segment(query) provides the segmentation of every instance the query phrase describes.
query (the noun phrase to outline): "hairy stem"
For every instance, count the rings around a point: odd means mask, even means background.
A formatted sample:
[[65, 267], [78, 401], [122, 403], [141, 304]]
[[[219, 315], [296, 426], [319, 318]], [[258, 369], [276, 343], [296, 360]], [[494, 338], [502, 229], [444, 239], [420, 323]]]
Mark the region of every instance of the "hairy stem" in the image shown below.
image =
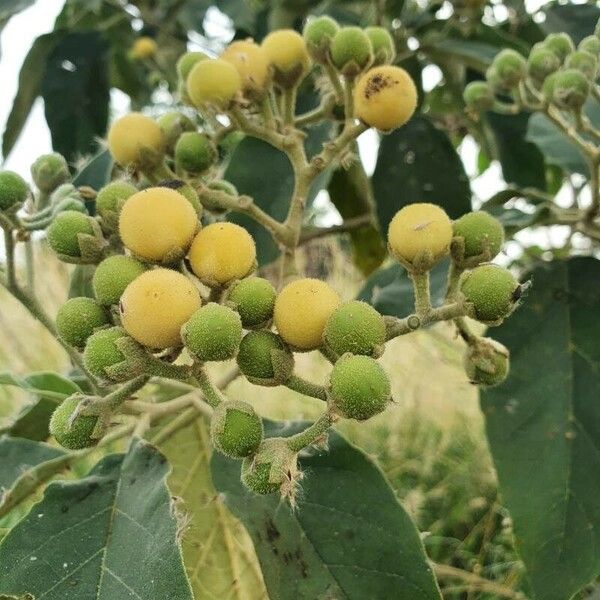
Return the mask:
[[326, 411], [313, 423], [303, 431], [288, 438], [287, 439], [288, 447], [295, 452], [298, 452], [304, 448], [314, 443], [326, 433], [333, 423], [333, 418], [330, 412]]
[[290, 389], [304, 395], [326, 401], [327, 399], [327, 393], [324, 387], [309, 381], [297, 375], [293, 374], [288, 380], [285, 385]]

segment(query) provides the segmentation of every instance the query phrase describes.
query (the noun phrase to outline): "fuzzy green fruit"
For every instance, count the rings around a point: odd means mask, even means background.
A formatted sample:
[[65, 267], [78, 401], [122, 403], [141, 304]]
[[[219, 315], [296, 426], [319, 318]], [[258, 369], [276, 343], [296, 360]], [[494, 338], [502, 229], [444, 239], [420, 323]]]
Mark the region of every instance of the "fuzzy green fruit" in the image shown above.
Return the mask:
[[118, 304], [119, 300], [125, 289], [129, 284], [146, 270], [144, 264], [132, 257], [121, 255], [115, 255], [107, 258], [98, 264], [93, 277], [92, 282], [95, 297], [100, 304], [107, 306]]
[[237, 363], [243, 375], [250, 381], [258, 385], [275, 386], [283, 384], [291, 374], [294, 366], [293, 355], [287, 346], [279, 336], [270, 331], [262, 330], [248, 332], [242, 340], [239, 347], [237, 358]]
[[313, 60], [318, 63], [326, 63], [331, 44], [333, 38], [339, 30], [339, 25], [335, 20], [328, 16], [321, 16], [309, 20], [303, 30], [303, 36], [305, 40], [308, 52]]
[[529, 55], [527, 63], [527, 72], [530, 78], [539, 85], [550, 75], [558, 70], [562, 63], [556, 55], [542, 44], [536, 44], [532, 49]]
[[177, 62], [177, 70], [180, 80], [184, 82], [186, 81], [189, 74], [193, 67], [199, 62], [209, 58], [204, 52], [187, 52], [180, 57]]
[[228, 296], [228, 300], [239, 314], [241, 318], [242, 324], [246, 329], [250, 329], [260, 327], [266, 324], [272, 318], [275, 300], [277, 293], [274, 287], [268, 280], [258, 277], [251, 277], [238, 281], [231, 289]]
[[242, 323], [239, 315], [229, 307], [217, 304], [213, 302], [202, 307], [196, 311], [182, 328], [182, 338], [185, 345], [192, 355], [202, 361], [221, 361], [233, 358], [238, 350], [242, 337]]
[[192, 132], [196, 130], [196, 126], [192, 120], [183, 113], [176, 111], [171, 111], [158, 118], [157, 122], [163, 132], [166, 147], [168, 154], [173, 154], [175, 146], [177, 141], [184, 132]]
[[464, 257], [469, 258], [482, 255], [485, 251], [489, 252], [488, 260], [494, 258], [500, 251], [504, 242], [504, 230], [501, 222], [485, 211], [475, 211], [464, 215], [453, 223], [453, 236], [463, 238], [464, 242]]
[[124, 181], [114, 181], [101, 189], [96, 198], [96, 211], [100, 216], [104, 216], [109, 213], [118, 213], [122, 205], [127, 199], [138, 191], [136, 187], [129, 183]]
[[463, 98], [467, 107], [472, 110], [479, 112], [489, 110], [493, 107], [495, 99], [494, 93], [490, 85], [484, 81], [475, 81], [470, 83], [466, 86], [463, 94]]
[[116, 345], [116, 341], [128, 335], [122, 327], [113, 327], [108, 329], [102, 329], [96, 332], [88, 338], [83, 355], [85, 367], [94, 375], [104, 380], [110, 379], [105, 369], [109, 367], [114, 366], [124, 361], [125, 357]]
[[593, 55], [586, 51], [578, 50], [569, 55], [565, 63], [565, 67], [568, 69], [574, 69], [580, 71], [587, 79], [594, 80], [596, 79], [598, 72], [598, 59]]
[[496, 55], [492, 64], [492, 69], [494, 69], [502, 88], [510, 89], [516, 86], [524, 78], [526, 70], [526, 59], [517, 52], [511, 49], [504, 49]]
[[62, 184], [70, 180], [71, 176], [66, 159], [60, 153], [51, 153], [40, 156], [31, 166], [31, 174], [34, 182], [40, 191], [46, 193], [50, 193]]
[[62, 447], [72, 450], [77, 450], [91, 447], [97, 444], [98, 440], [92, 437], [97, 421], [97, 416], [78, 416], [69, 428], [69, 419], [80, 402], [80, 398], [76, 395], [65, 399], [53, 412], [49, 425], [49, 429], [50, 433]]
[[244, 458], [241, 469], [241, 480], [245, 487], [256, 494], [265, 495], [282, 491], [282, 486], [287, 485], [292, 488], [298, 472], [297, 463], [297, 455], [289, 449], [284, 439], [278, 438], [268, 438], [263, 441], [255, 455]]
[[27, 184], [20, 175], [11, 171], [0, 171], [0, 211], [4, 211], [21, 204], [26, 200], [29, 193], [29, 188]]
[[76, 297], [68, 300], [59, 308], [56, 318], [56, 326], [60, 337], [72, 346], [79, 348], [83, 348], [88, 338], [93, 334], [94, 330], [109, 324], [109, 319], [107, 314], [103, 307], [98, 304], [95, 300], [87, 297]]
[[353, 300], [342, 304], [332, 313], [327, 322], [323, 335], [326, 345], [338, 355], [348, 353], [371, 356], [381, 354], [386, 338], [386, 327], [382, 316], [371, 306], [365, 302]]
[[466, 373], [470, 381], [475, 384], [487, 386], [492, 386], [500, 384], [507, 378], [509, 370], [509, 351], [502, 345], [488, 338], [484, 338], [473, 346], [469, 346], [465, 355], [464, 364]]
[[211, 421], [211, 437], [215, 448], [228, 457], [240, 459], [255, 454], [263, 439], [263, 426], [262, 421], [250, 404], [239, 401], [227, 401], [219, 404], [213, 413]]
[[357, 75], [372, 63], [373, 57], [373, 50], [370, 39], [364, 31], [358, 27], [343, 27], [336, 33], [331, 42], [330, 55], [333, 65], [343, 74], [352, 77]]
[[72, 257], [81, 257], [81, 250], [78, 237], [80, 234], [93, 235], [94, 231], [92, 226], [90, 217], [77, 211], [68, 210], [58, 214], [49, 227], [47, 231], [47, 239], [50, 246], [56, 253]]
[[549, 34], [543, 42], [542, 42], [546, 48], [555, 54], [562, 64], [568, 55], [576, 49], [570, 36], [562, 31], [558, 33]]
[[330, 395], [332, 405], [336, 413], [345, 418], [355, 419], [360, 421], [366, 420], [383, 411], [391, 400], [391, 386], [387, 375], [382, 367], [371, 357], [346, 354], [335, 363], [330, 376]]
[[498, 324], [514, 310], [521, 293], [521, 287], [519, 283], [507, 269], [493, 264], [487, 264], [479, 266], [463, 275], [460, 286], [467, 302], [472, 303], [476, 319], [485, 323], [492, 325]]
[[202, 174], [206, 171], [213, 165], [217, 158], [217, 153], [216, 149], [209, 138], [204, 134], [196, 132], [186, 132], [180, 136], [175, 146], [175, 159], [177, 167], [194, 175]]
[[588, 36], [581, 40], [578, 46], [578, 50], [582, 51], [587, 52], [598, 58], [600, 55], [600, 39], [593, 35], [592, 36]]
[[555, 104], [563, 109], [577, 111], [581, 110], [589, 95], [591, 87], [591, 82], [581, 71], [574, 69], [567, 69], [557, 73], [553, 79], [552, 92], [552, 98]]
[[385, 27], [372, 26], [365, 28], [364, 31], [371, 43], [373, 54], [373, 64], [375, 65], [388, 64], [393, 62], [396, 54], [394, 41], [389, 31]]

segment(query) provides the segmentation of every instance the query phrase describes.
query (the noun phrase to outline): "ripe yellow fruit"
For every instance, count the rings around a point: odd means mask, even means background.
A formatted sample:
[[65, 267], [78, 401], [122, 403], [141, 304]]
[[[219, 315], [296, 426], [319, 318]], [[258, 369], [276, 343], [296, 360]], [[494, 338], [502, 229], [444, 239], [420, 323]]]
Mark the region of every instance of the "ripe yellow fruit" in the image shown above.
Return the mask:
[[241, 77], [243, 89], [248, 92], [260, 92], [264, 90], [268, 75], [268, 69], [269, 63], [265, 50], [252, 40], [234, 41], [225, 49], [221, 55], [222, 59], [232, 64], [236, 69]]
[[433, 204], [425, 203], [418, 203], [408, 205], [396, 213], [389, 226], [388, 235], [388, 242], [391, 251], [400, 262], [409, 263], [424, 258], [434, 262], [448, 254], [453, 233], [451, 221], [443, 209]]
[[316, 279], [307, 278], [292, 282], [285, 286], [277, 297], [274, 309], [274, 322], [281, 337], [294, 348], [300, 350], [312, 350], [321, 346], [323, 333], [328, 319], [341, 302], [337, 292], [326, 283]]
[[108, 144], [110, 152], [115, 161], [123, 166], [138, 166], [143, 163], [157, 162], [163, 156], [164, 148], [164, 137], [161, 127], [152, 119], [139, 113], [133, 112], [122, 117], [113, 123], [108, 134]]
[[178, 271], [160, 268], [145, 272], [134, 280], [124, 291], [119, 304], [119, 310], [123, 327], [131, 337], [141, 344], [153, 349], [163, 349], [182, 345], [180, 334], [181, 328], [201, 305], [201, 300], [199, 292], [192, 282]]
[[384, 65], [370, 69], [358, 80], [354, 92], [356, 116], [370, 126], [383, 131], [389, 131], [399, 127], [407, 122], [413, 114], [417, 105], [417, 89], [410, 75], [404, 69], [394, 66]]
[[131, 49], [131, 57], [136, 60], [142, 60], [150, 58], [156, 55], [158, 48], [156, 41], [152, 38], [147, 36], [142, 36], [135, 41]]
[[304, 38], [300, 34], [293, 30], [289, 29], [281, 29], [273, 32], [266, 36], [262, 43], [262, 47], [266, 54], [269, 62], [275, 69], [276, 80], [280, 85], [293, 84], [306, 73], [310, 65], [310, 58]]
[[235, 66], [226, 60], [218, 59], [207, 59], [198, 62], [189, 73], [186, 84], [188, 94], [195, 106], [213, 105], [225, 109], [242, 87], [242, 79]]
[[244, 278], [255, 268], [256, 254], [256, 247], [253, 239], [244, 228], [232, 223], [222, 222], [209, 225], [201, 230], [193, 240], [189, 253], [189, 259], [192, 270], [201, 281], [208, 285], [226, 285], [235, 280]]
[[183, 257], [191, 243], [198, 224], [196, 211], [187, 199], [175, 190], [163, 187], [154, 187], [138, 192], [127, 199], [121, 211], [119, 221], [119, 232], [124, 245], [136, 256], [147, 261], [170, 263]]

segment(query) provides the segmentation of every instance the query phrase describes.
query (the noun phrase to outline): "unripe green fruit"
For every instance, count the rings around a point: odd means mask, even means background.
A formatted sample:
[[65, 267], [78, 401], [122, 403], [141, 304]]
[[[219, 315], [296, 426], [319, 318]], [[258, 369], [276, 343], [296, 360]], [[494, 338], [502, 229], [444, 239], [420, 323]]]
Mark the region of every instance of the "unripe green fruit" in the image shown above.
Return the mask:
[[276, 291], [272, 284], [267, 280], [259, 277], [251, 277], [238, 281], [231, 289], [228, 296], [228, 300], [240, 315], [242, 324], [245, 328], [250, 329], [263, 326], [272, 318], [276, 295]]
[[196, 311], [182, 328], [182, 338], [185, 345], [192, 354], [201, 361], [221, 361], [233, 358], [238, 350], [242, 337], [242, 323], [239, 315], [229, 307], [210, 302]]
[[101, 189], [96, 196], [96, 211], [100, 216], [104, 216], [110, 213], [118, 213], [122, 205], [127, 199], [138, 191], [136, 187], [129, 183], [124, 181], [114, 181]]
[[390, 33], [386, 28], [374, 26], [366, 27], [364, 31], [371, 43], [373, 54], [373, 65], [388, 64], [393, 62], [396, 54], [394, 41]]
[[104, 380], [110, 379], [105, 369], [109, 367], [114, 366], [124, 361], [125, 357], [115, 344], [116, 341], [128, 335], [122, 327], [113, 327], [108, 329], [102, 329], [96, 332], [88, 338], [83, 355], [85, 366], [92, 374]]
[[463, 238], [464, 242], [464, 257], [469, 258], [482, 255], [485, 251], [489, 252], [488, 260], [494, 258], [500, 251], [504, 242], [504, 230], [502, 224], [495, 218], [485, 211], [475, 211], [464, 215], [453, 223], [453, 236]]
[[467, 107], [478, 112], [490, 110], [494, 106], [495, 96], [492, 89], [488, 83], [484, 81], [475, 81], [470, 83], [466, 86], [463, 94], [463, 98]]
[[183, 113], [176, 111], [171, 111], [158, 118], [157, 122], [163, 132], [167, 151], [172, 154], [174, 150], [176, 142], [184, 132], [192, 132], [196, 130], [196, 126], [192, 120]]
[[336, 33], [331, 42], [330, 55], [333, 65], [345, 75], [350, 76], [355, 76], [365, 69], [373, 61], [373, 50], [370, 39], [362, 29], [358, 27], [343, 27]]
[[51, 153], [39, 157], [31, 166], [31, 174], [34, 182], [41, 192], [50, 193], [62, 184], [70, 180], [71, 176], [67, 162], [61, 154], [57, 153]]
[[257, 451], [263, 439], [263, 426], [262, 421], [249, 403], [237, 401], [226, 401], [219, 404], [213, 413], [211, 420], [211, 437], [215, 448], [226, 456], [239, 459], [252, 455]]
[[97, 422], [98, 416], [78, 416], [69, 428], [69, 421], [71, 416], [78, 405], [80, 400], [76, 395], [65, 399], [53, 412], [49, 425], [49, 429], [50, 433], [62, 447], [72, 450], [77, 450], [91, 447], [97, 444], [98, 440], [92, 437], [93, 432]]
[[303, 33], [308, 52], [315, 62], [322, 63], [326, 62], [331, 44], [333, 38], [339, 30], [339, 25], [335, 20], [328, 16], [322, 16], [309, 20], [304, 28]]
[[589, 95], [591, 87], [591, 82], [584, 74], [577, 70], [573, 69], [567, 69], [557, 73], [553, 80], [552, 91], [552, 98], [555, 104], [563, 109], [579, 111], [585, 103]]
[[202, 52], [187, 52], [180, 57], [177, 62], [177, 71], [180, 79], [184, 82], [186, 81], [189, 74], [193, 67], [200, 61], [210, 58]]
[[558, 33], [549, 34], [543, 42], [544, 46], [555, 54], [562, 64], [568, 55], [576, 49], [570, 36], [562, 31]]
[[115, 255], [107, 258], [98, 264], [93, 276], [92, 283], [95, 297], [100, 304], [107, 306], [118, 304], [120, 298], [128, 285], [146, 270], [144, 264], [134, 258], [123, 255]]
[[561, 62], [556, 55], [542, 44], [536, 44], [532, 49], [528, 58], [527, 67], [528, 74], [536, 83], [540, 84], [550, 75], [555, 72], [560, 68]]
[[0, 171], [0, 212], [21, 204], [26, 200], [29, 193], [29, 188], [27, 184], [18, 174], [11, 171]]
[[365, 356], [346, 354], [335, 363], [330, 376], [330, 397], [332, 405], [336, 413], [345, 418], [355, 419], [360, 421], [368, 419], [383, 411], [391, 400], [391, 388], [389, 379], [383, 368], [372, 358]]
[[383, 317], [372, 307], [367, 303], [355, 300], [347, 302], [336, 308], [327, 321], [323, 335], [326, 345], [338, 355], [348, 353], [371, 356], [381, 354], [386, 338], [386, 329]]
[[514, 87], [524, 78], [526, 70], [526, 59], [517, 52], [511, 49], [505, 49], [498, 53], [493, 62], [492, 67], [495, 71], [501, 83], [502, 87], [509, 89]]
[[79, 348], [83, 348], [88, 338], [93, 334], [94, 330], [109, 323], [109, 319], [107, 314], [103, 307], [98, 304], [95, 300], [87, 297], [77, 297], [67, 300], [59, 309], [56, 318], [56, 326], [60, 337], [72, 346]]
[[217, 158], [217, 153], [216, 149], [209, 138], [204, 134], [196, 132], [186, 132], [180, 136], [175, 146], [175, 158], [177, 167], [195, 175], [203, 173], [213, 165]]
[[292, 486], [297, 473], [297, 454], [289, 449], [285, 440], [281, 438], [268, 438], [263, 441], [255, 455], [244, 458], [241, 469], [241, 481], [249, 490], [257, 494], [264, 495], [280, 491], [284, 483]]
[[92, 226], [90, 217], [77, 211], [68, 210], [58, 214], [49, 227], [47, 231], [47, 239], [50, 246], [56, 253], [72, 257], [77, 257], [81, 256], [81, 251], [78, 237], [80, 234], [93, 235], [94, 231]]
[[237, 363], [243, 375], [250, 381], [258, 385], [275, 386], [284, 383], [287, 376], [291, 375], [293, 368], [293, 355], [287, 346], [279, 336], [270, 331], [262, 330], [248, 332], [242, 340], [238, 350]]
[[181, 180], [176, 179], [172, 180], [164, 180], [156, 184], [160, 187], [164, 187], [175, 190], [188, 200], [196, 212], [198, 216], [201, 216], [203, 211], [203, 207], [201, 203], [197, 192], [191, 185]]
[[585, 37], [578, 45], [578, 50], [590, 53], [591, 54], [596, 57], [600, 57], [600, 39], [595, 35]]
[[465, 356], [464, 363], [466, 373], [470, 381], [475, 384], [488, 386], [492, 386], [500, 384], [507, 378], [509, 370], [509, 352], [504, 346], [493, 340], [486, 338], [473, 346], [469, 346]]
[[242, 463], [241, 480], [245, 487], [256, 494], [263, 495], [267, 495], [279, 491], [282, 482], [276, 481], [271, 481], [272, 464], [267, 462], [256, 464], [253, 457], [246, 457]]
[[521, 293], [521, 287], [519, 283], [507, 269], [493, 264], [485, 264], [477, 267], [471, 271], [464, 274], [461, 280], [461, 290], [465, 297], [466, 301], [473, 305], [474, 315], [477, 320], [490, 324], [496, 324], [510, 314], [514, 309]]
[[565, 67], [568, 69], [574, 69], [580, 71], [587, 79], [594, 80], [596, 79], [598, 72], [598, 61], [595, 56], [586, 51], [578, 50], [569, 55], [565, 63]]

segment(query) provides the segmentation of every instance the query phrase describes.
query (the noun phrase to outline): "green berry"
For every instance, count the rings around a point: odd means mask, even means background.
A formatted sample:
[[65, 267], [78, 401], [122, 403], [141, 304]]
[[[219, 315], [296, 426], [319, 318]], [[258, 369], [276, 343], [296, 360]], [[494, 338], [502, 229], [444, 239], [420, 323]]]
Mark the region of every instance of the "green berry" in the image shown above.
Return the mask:
[[239, 281], [231, 289], [228, 296], [228, 300], [239, 314], [241, 318], [242, 325], [247, 329], [257, 328], [266, 324], [273, 317], [273, 310], [277, 293], [273, 286], [268, 280], [258, 277], [251, 277]]
[[72, 257], [77, 257], [81, 256], [81, 251], [78, 236], [82, 234], [89, 235], [93, 235], [94, 231], [89, 217], [81, 212], [71, 210], [67, 210], [58, 214], [50, 225], [47, 231], [47, 239], [50, 246], [56, 253]]
[[29, 193], [29, 188], [27, 184], [20, 175], [11, 171], [0, 171], [0, 211], [4, 211], [21, 204], [26, 200]]
[[383, 368], [372, 357], [346, 354], [337, 361], [332, 370], [330, 380], [330, 392], [332, 405], [336, 413], [345, 418], [355, 419], [360, 421], [366, 420], [383, 411], [391, 400], [391, 388], [389, 379]]
[[277, 481], [271, 481], [272, 463], [266, 463], [254, 464], [254, 457], [249, 458], [245, 458], [242, 464], [241, 480], [245, 487], [256, 494], [265, 495], [277, 492], [281, 486], [281, 482]]
[[487, 82], [483, 81], [475, 81], [470, 83], [466, 86], [463, 94], [463, 98], [467, 107], [472, 110], [479, 112], [490, 110], [494, 106], [495, 96], [493, 90]]
[[580, 71], [587, 79], [594, 80], [596, 79], [598, 72], [598, 61], [595, 56], [586, 51], [578, 50], [569, 55], [565, 63], [565, 67], [568, 69], [574, 69]]
[[542, 44], [536, 44], [532, 49], [528, 58], [527, 67], [528, 74], [531, 79], [539, 85], [551, 74], [555, 72], [560, 68], [561, 62], [556, 55]]
[[386, 28], [374, 26], [365, 28], [364, 30], [371, 43], [373, 54], [373, 64], [376, 65], [387, 64], [392, 63], [396, 55], [394, 41], [390, 33]]
[[595, 35], [585, 37], [578, 45], [578, 50], [582, 51], [587, 52], [598, 58], [600, 55], [600, 39]]
[[127, 199], [138, 191], [136, 187], [131, 184], [124, 181], [115, 181], [107, 185], [100, 190], [96, 198], [96, 210], [99, 215], [103, 216], [109, 213], [118, 213], [122, 205]]
[[370, 39], [364, 31], [358, 27], [343, 27], [334, 36], [331, 43], [330, 54], [333, 65], [345, 75], [350, 76], [356, 76], [368, 66], [373, 61], [373, 51]]
[[281, 438], [268, 438], [263, 441], [255, 455], [244, 458], [241, 469], [241, 480], [245, 487], [256, 494], [265, 495], [280, 491], [284, 482], [292, 484], [297, 472], [297, 456], [287, 445], [285, 440]]
[[463, 238], [464, 242], [464, 257], [469, 258], [481, 255], [488, 251], [487, 261], [493, 259], [500, 251], [504, 242], [504, 230], [500, 221], [484, 211], [475, 211], [464, 215], [453, 223], [453, 236]]
[[91, 298], [85, 297], [76, 297], [68, 300], [59, 308], [56, 318], [56, 327], [61, 338], [71, 345], [77, 348], [83, 348], [87, 340], [93, 333], [95, 329], [105, 326], [109, 323], [108, 316], [104, 308]]
[[190, 203], [196, 212], [198, 216], [202, 215], [203, 208], [196, 190], [189, 184], [184, 181], [176, 179], [171, 180], [163, 180], [156, 185], [159, 187], [164, 187], [175, 190], [186, 198]]
[[[207, 186], [210, 189], [221, 191], [232, 196], [237, 196], [238, 192], [234, 185], [227, 181], [223, 180], [215, 180], [210, 182]], [[205, 209], [216, 215], [221, 215], [228, 211], [222, 209], [220, 205], [213, 203], [210, 199], [203, 197], [201, 201]]]
[[517, 52], [511, 49], [505, 49], [497, 54], [491, 66], [495, 71], [503, 88], [510, 89], [514, 87], [522, 80], [525, 75], [526, 69], [526, 59]]
[[96, 332], [88, 338], [83, 355], [85, 367], [93, 374], [104, 380], [109, 379], [105, 369], [125, 361], [125, 357], [116, 345], [116, 341], [128, 335], [122, 327], [113, 327], [108, 329], [102, 329]]
[[575, 50], [574, 44], [570, 36], [563, 32], [558, 33], [553, 33], [548, 35], [546, 39], [542, 42], [547, 49], [554, 53], [562, 64], [568, 55]]
[[210, 139], [204, 134], [196, 132], [185, 132], [179, 138], [175, 146], [175, 159], [177, 166], [187, 172], [195, 175], [202, 174], [214, 164], [217, 158], [217, 152]]
[[70, 180], [71, 176], [67, 162], [61, 154], [57, 153], [50, 153], [39, 157], [31, 167], [31, 174], [34, 182], [40, 191], [46, 193], [50, 193], [62, 184]]
[[500, 384], [507, 378], [509, 370], [509, 352], [504, 346], [488, 338], [484, 338], [478, 343], [469, 347], [466, 353], [464, 363], [466, 373], [470, 381], [475, 384], [488, 386], [492, 386]]
[[182, 338], [186, 347], [197, 358], [202, 361], [221, 361], [233, 358], [238, 350], [242, 337], [242, 325], [240, 317], [235, 311], [228, 307], [214, 303], [209, 303], [196, 311], [182, 328]]
[[164, 135], [165, 143], [166, 148], [169, 154], [173, 154], [176, 142], [184, 132], [192, 132], [196, 130], [196, 126], [192, 120], [183, 113], [176, 111], [172, 111], [163, 115], [156, 120], [162, 130]]
[[115, 255], [107, 258], [98, 264], [93, 277], [92, 282], [95, 297], [100, 304], [107, 306], [118, 304], [119, 300], [125, 289], [129, 284], [146, 270], [144, 264], [132, 257], [121, 255]]
[[473, 305], [474, 315], [477, 320], [490, 324], [496, 324], [507, 316], [513, 311], [520, 296], [521, 290], [520, 284], [507, 269], [493, 264], [485, 264], [477, 267], [471, 271], [464, 274], [461, 280], [461, 290], [465, 297], [466, 301]]
[[80, 401], [79, 396], [73, 396], [65, 399], [53, 412], [49, 425], [49, 429], [50, 433], [62, 447], [72, 450], [77, 450], [91, 447], [97, 444], [98, 440], [92, 437], [97, 421], [98, 416], [78, 416], [73, 423], [69, 427], [69, 422], [70, 418]]
[[177, 62], [177, 71], [180, 79], [185, 82], [190, 72], [195, 65], [202, 60], [209, 58], [207, 55], [202, 52], [187, 52], [180, 57]]
[[251, 382], [259, 385], [274, 386], [282, 384], [291, 373], [293, 369], [293, 355], [287, 346], [279, 336], [270, 331], [262, 330], [248, 332], [242, 340], [239, 347], [237, 358], [237, 363], [243, 375]]
[[577, 111], [581, 109], [585, 103], [589, 95], [591, 86], [590, 80], [580, 71], [573, 69], [566, 69], [566, 70], [558, 72], [554, 78], [552, 88], [552, 98], [555, 104], [561, 108], [568, 110], [573, 110]]
[[227, 456], [234, 458], [242, 458], [255, 454], [263, 439], [263, 428], [262, 421], [249, 403], [237, 401], [228, 401], [220, 403], [213, 413], [211, 421], [211, 435], [214, 447]]
[[322, 16], [309, 20], [303, 30], [303, 34], [309, 54], [315, 62], [322, 63], [326, 63], [332, 39], [339, 30], [339, 25], [335, 20], [328, 16]]
[[365, 302], [353, 300], [342, 304], [331, 314], [326, 324], [323, 336], [326, 345], [338, 355], [348, 353], [371, 356], [380, 354], [386, 339], [386, 327], [382, 316], [371, 306]]

